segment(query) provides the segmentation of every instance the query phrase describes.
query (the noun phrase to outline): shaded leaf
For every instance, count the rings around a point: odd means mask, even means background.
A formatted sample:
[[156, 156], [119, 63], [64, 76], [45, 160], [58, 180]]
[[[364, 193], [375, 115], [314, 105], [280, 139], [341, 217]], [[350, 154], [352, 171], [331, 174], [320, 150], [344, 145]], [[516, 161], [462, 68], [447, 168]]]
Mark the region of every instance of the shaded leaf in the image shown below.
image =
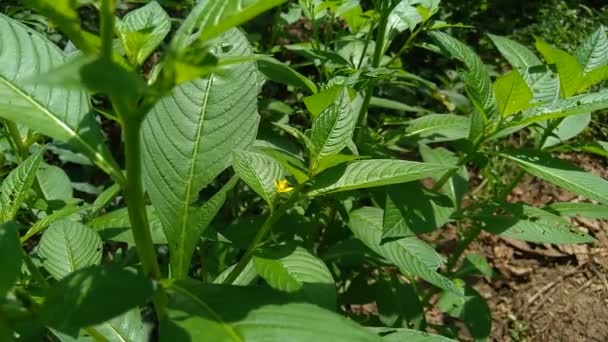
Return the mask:
[[269, 79], [276, 82], [289, 85], [296, 87], [305, 89], [314, 94], [318, 91], [315, 84], [305, 76], [301, 74], [286, 64], [271, 57], [263, 56], [258, 56], [257, 61], [258, 67], [261, 73]]
[[18, 224], [11, 222], [0, 225], [0, 269], [2, 269], [0, 276], [0, 298], [4, 299], [6, 293], [16, 282], [21, 272], [21, 267], [22, 251], [18, 236]]
[[[135, 242], [132, 234], [130, 221], [128, 213], [128, 209], [125, 207], [107, 213], [87, 222], [88, 226], [97, 232], [104, 241], [118, 241], [126, 243], [130, 246], [135, 246]], [[153, 243], [156, 244], [167, 244], [167, 239], [163, 230], [162, 224], [155, 209], [151, 206], [146, 206], [146, 211]]]
[[30, 156], [17, 167], [10, 172], [8, 176], [4, 179], [0, 188], [0, 192], [1, 222], [7, 222], [14, 219], [17, 213], [24, 201], [36, 177], [38, 168], [43, 158], [44, 147], [36, 153]]

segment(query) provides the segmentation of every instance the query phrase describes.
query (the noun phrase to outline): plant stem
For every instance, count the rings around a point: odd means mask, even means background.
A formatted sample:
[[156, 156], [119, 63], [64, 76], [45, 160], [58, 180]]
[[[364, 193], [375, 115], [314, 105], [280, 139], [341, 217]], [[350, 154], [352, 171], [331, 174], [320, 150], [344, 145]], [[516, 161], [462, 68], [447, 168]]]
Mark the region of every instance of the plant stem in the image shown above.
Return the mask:
[[116, 4], [116, 0], [102, 0], [100, 12], [101, 18], [100, 28], [102, 41], [101, 54], [102, 57], [108, 59], [112, 58], [113, 45], [114, 29], [114, 15]]
[[481, 226], [475, 225], [467, 231], [467, 233], [464, 239], [460, 241], [455, 252], [449, 257], [446, 267], [448, 272], [451, 272], [456, 265], [460, 258], [472, 242], [475, 241], [481, 232]]
[[457, 173], [463, 165], [465, 165], [469, 159], [469, 154], [464, 154], [466, 155], [461, 156], [458, 161], [455, 168], [445, 173], [434, 185], [432, 189], [432, 191], [438, 191]]
[[273, 226], [285, 213], [298, 199], [304, 187], [304, 183], [296, 187], [287, 201], [271, 214], [267, 218], [242, 257], [234, 268], [224, 281], [223, 284], [232, 284], [235, 279], [239, 276], [251, 259], [254, 253], [259, 245], [270, 231]]
[[[388, 18], [390, 11], [386, 9], [382, 11], [379, 26], [376, 35], [376, 41], [373, 59], [372, 62], [372, 67], [375, 68], [379, 67], [382, 58], [384, 54], [384, 49], [385, 45], [384, 43], [388, 22]], [[371, 85], [366, 91], [362, 106], [359, 113], [357, 121], [357, 131], [355, 134], [355, 141], [358, 142], [362, 137], [362, 133], [367, 125], [368, 108], [374, 91], [375, 86]], [[372, 35], [371, 28], [369, 34]]]
[[14, 122], [9, 120], [5, 120], [4, 122], [11, 137], [14, 142], [16, 150], [17, 155], [15, 156], [21, 161], [25, 160], [28, 156], [28, 151], [25, 145], [18, 128]]

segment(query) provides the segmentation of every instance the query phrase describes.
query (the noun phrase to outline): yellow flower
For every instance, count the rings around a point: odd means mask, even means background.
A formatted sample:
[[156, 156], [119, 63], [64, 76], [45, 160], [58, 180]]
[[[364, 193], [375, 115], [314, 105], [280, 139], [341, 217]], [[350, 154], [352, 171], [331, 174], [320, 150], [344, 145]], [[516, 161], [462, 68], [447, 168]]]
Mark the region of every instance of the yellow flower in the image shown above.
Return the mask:
[[284, 193], [292, 191], [294, 188], [295, 187], [290, 187], [287, 181], [288, 180], [283, 179], [281, 180], [275, 180], [274, 183], [276, 188], [279, 193]]

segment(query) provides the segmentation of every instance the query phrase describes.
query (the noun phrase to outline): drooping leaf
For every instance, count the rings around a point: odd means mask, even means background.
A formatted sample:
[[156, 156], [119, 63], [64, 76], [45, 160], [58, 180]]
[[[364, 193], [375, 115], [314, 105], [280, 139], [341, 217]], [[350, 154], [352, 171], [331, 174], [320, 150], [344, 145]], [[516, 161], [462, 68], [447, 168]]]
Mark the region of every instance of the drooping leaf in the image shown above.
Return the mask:
[[608, 204], [608, 182], [600, 177], [593, 175], [578, 168], [566, 161], [554, 158], [549, 154], [538, 152], [520, 150], [509, 152], [503, 152], [502, 155], [518, 164], [523, 170], [535, 176], [540, 178], [585, 197], [595, 200], [603, 204]]
[[497, 112], [496, 101], [492, 87], [492, 83], [489, 74], [480, 58], [472, 49], [456, 39], [447, 34], [440, 32], [430, 32], [431, 35], [442, 49], [446, 52], [448, 56], [455, 58], [463, 62], [468, 70], [463, 76], [465, 82], [467, 86], [467, 91], [471, 100], [479, 111], [487, 118], [495, 116]]
[[167, 290], [169, 294], [168, 315], [160, 324], [160, 341], [192, 340], [271, 342], [280, 341], [306, 342], [317, 339], [321, 336], [328, 341], [381, 341], [378, 336], [339, 315], [310, 304], [296, 303], [287, 303], [291, 300], [279, 292], [267, 288], [221, 285], [212, 285], [199, 283], [192, 280], [182, 280], [171, 284]]
[[178, 51], [187, 47], [192, 41], [193, 33], [199, 41], [204, 42], [216, 37], [234, 27], [238, 26], [243, 23], [272, 8], [281, 4], [286, 0], [206, 0], [200, 2], [193, 8], [176, 33], [171, 44], [172, 49]]
[[608, 37], [605, 29], [603, 25], [599, 25], [601, 26], [587, 38], [575, 51], [575, 55], [578, 62], [582, 68], [585, 75], [590, 73], [592, 71], [608, 64]]
[[484, 214], [479, 217], [483, 229], [495, 234], [515, 239], [539, 243], [567, 244], [582, 243], [587, 243], [595, 241], [592, 237], [583, 233], [573, 225], [566, 220], [543, 210], [528, 206], [516, 204], [504, 205], [501, 208], [510, 211], [506, 214], [500, 214], [492, 215]]
[[64, 278], [49, 289], [44, 302], [39, 313], [46, 324], [69, 335], [76, 337], [80, 328], [102, 323], [145, 303], [154, 294], [154, 286], [151, 280], [134, 272], [113, 266], [107, 267], [96, 266], [80, 270]]
[[99, 325], [95, 326], [95, 329], [100, 333], [110, 342], [132, 342], [149, 341], [150, 339], [151, 327], [143, 322], [139, 308], [134, 308], [125, 313]]
[[524, 79], [517, 70], [512, 70], [512, 71], [500, 77], [495, 81], [493, 89], [495, 94], [499, 112], [504, 117], [506, 117], [516, 113], [529, 107], [529, 103], [533, 98], [533, 93], [528, 87]]
[[61, 50], [40, 34], [5, 16], [0, 14], [0, 50], [12, 52], [0, 55], [0, 116], [28, 127], [40, 133], [69, 144], [85, 154], [103, 170], [120, 182], [124, 181], [124, 177], [105, 144], [103, 134], [91, 110], [88, 97], [84, 90], [70, 90], [55, 86], [48, 86], [27, 81], [55, 68], [67, 61]]
[[345, 148], [351, 140], [355, 127], [355, 120], [347, 90], [343, 88], [335, 102], [327, 108], [314, 119], [311, 132], [311, 148], [310, 146], [312, 170], [317, 169], [320, 162], [323, 159], [337, 154]]
[[60, 200], [67, 201], [73, 199], [73, 190], [70, 179], [66, 172], [62, 168], [52, 165], [44, 163], [41, 163], [38, 168], [37, 177], [38, 184], [45, 200], [49, 201], [56, 200]]
[[253, 260], [253, 264], [258, 274], [265, 279], [268, 284], [274, 288], [285, 292], [292, 293], [308, 302], [316, 304], [333, 311], [336, 309], [336, 287], [335, 282], [327, 266], [304, 248], [286, 245], [276, 247], [266, 248], [254, 255]]
[[[258, 90], [256, 65], [252, 61], [230, 66], [220, 74], [213, 74], [206, 78], [184, 83], [173, 89], [172, 93], [160, 100], [146, 117], [142, 129], [144, 181], [152, 203], [161, 221], [168, 241], [171, 254], [178, 255], [183, 251], [182, 246], [188, 230], [201, 231], [200, 222], [195, 215], [198, 211], [193, 203], [197, 198], [198, 193], [223, 171], [232, 164], [232, 149], [246, 149], [255, 139], [259, 117], [257, 113], [257, 96]], [[252, 50], [244, 35], [236, 28], [223, 34], [213, 45], [219, 56], [252, 56]]]
[[428, 114], [409, 121], [406, 130], [406, 136], [410, 137], [419, 138], [421, 142], [436, 142], [457, 140], [462, 139], [466, 139], [469, 135], [470, 120], [468, 117], [450, 114]]
[[[118, 209], [97, 217], [86, 224], [97, 232], [104, 241], [117, 241], [126, 243], [130, 246], [134, 246], [135, 242], [133, 237], [127, 207]], [[146, 206], [146, 213], [149, 221], [149, 225], [153, 243], [156, 244], [167, 244], [167, 239], [165, 235], [161, 221], [154, 207], [150, 206]]]
[[279, 194], [276, 183], [284, 178], [284, 172], [280, 164], [270, 157], [259, 153], [240, 150], [233, 151], [234, 159], [233, 167], [236, 173], [240, 178], [269, 204], [270, 208], [274, 208], [275, 200]]
[[453, 209], [450, 200], [446, 197], [442, 199], [424, 192], [422, 187], [419, 183], [413, 182], [393, 185], [387, 187], [387, 194], [383, 220], [382, 237], [383, 241], [406, 237], [411, 237], [419, 234], [428, 233], [442, 226], [448, 222]]
[[2, 271], [0, 274], [0, 298], [5, 298], [6, 293], [16, 282], [21, 272], [21, 267], [22, 253], [18, 235], [18, 225], [14, 222], [8, 222], [0, 225], [0, 267]]
[[117, 20], [116, 25], [118, 35], [128, 57], [133, 65], [142, 65], [148, 57], [162, 42], [171, 29], [171, 20], [169, 16], [156, 1], [152, 1], [144, 6], [129, 12], [121, 20]]
[[506, 60], [510, 63], [513, 68], [528, 68], [544, 64], [530, 49], [511, 39], [505, 37], [489, 34], [488, 35], [494, 44]]
[[261, 73], [269, 79], [273, 81], [305, 89], [314, 94], [318, 91], [316, 84], [286, 64], [271, 57], [263, 56], [259, 56], [257, 60], [258, 67]]
[[540, 39], [536, 39], [536, 47], [549, 65], [554, 63], [560, 78], [560, 84], [564, 97], [569, 97], [577, 93], [581, 85], [583, 78], [583, 71], [576, 58], [563, 50], [555, 48]]
[[430, 246], [421, 240], [414, 237], [404, 238], [387, 242], [381, 245], [382, 234], [383, 211], [377, 208], [365, 207], [351, 212], [349, 226], [357, 238], [364, 242], [370, 249], [384, 257], [398, 267], [403, 272], [420, 277], [428, 282], [441, 288], [458, 293], [458, 291], [451, 281], [438, 273], [437, 270], [443, 263], [441, 256]]
[[[441, 188], [452, 201], [455, 208], [460, 208], [462, 200], [468, 188], [469, 175], [466, 166], [461, 166], [458, 172], [446, 182], [446, 184]], [[432, 149], [426, 145], [420, 145], [419, 148], [420, 154], [424, 162], [435, 164], [443, 164], [453, 166], [458, 166], [458, 157], [448, 150], [444, 148], [440, 147]], [[439, 181], [439, 177], [434, 177], [435, 181]]]
[[7, 222], [14, 219], [17, 213], [24, 201], [36, 177], [38, 168], [43, 158], [44, 147], [37, 152], [29, 157], [16, 168], [11, 171], [8, 176], [4, 179], [0, 188], [0, 215], [2, 223]]
[[391, 327], [408, 327], [413, 329], [424, 330], [426, 325], [424, 314], [424, 308], [413, 287], [409, 284], [401, 282], [396, 276], [392, 276], [390, 280], [380, 279], [376, 284], [376, 301], [378, 308], [379, 317], [382, 323]]
[[56, 279], [61, 279], [73, 272], [100, 263], [102, 256], [102, 241], [99, 235], [87, 226], [75, 221], [65, 219], [53, 223], [49, 227], [43, 234], [38, 247], [38, 253], [42, 260], [42, 266]]
[[381, 186], [386, 185], [402, 183], [412, 181], [443, 174], [453, 168], [452, 166], [416, 162], [401, 160], [395, 160], [372, 159], [366, 160], [355, 161], [351, 163], [338, 165], [323, 172], [316, 179], [309, 193], [310, 197], [334, 192]]

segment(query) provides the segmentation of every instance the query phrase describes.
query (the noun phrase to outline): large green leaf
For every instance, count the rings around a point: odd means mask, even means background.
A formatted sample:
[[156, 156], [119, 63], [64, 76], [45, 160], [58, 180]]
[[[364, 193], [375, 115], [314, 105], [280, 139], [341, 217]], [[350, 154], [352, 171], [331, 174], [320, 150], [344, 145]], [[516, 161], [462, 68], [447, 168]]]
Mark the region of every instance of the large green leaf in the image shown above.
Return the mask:
[[528, 108], [530, 102], [533, 98], [533, 92], [529, 89], [525, 80], [517, 70], [513, 70], [495, 80], [494, 87], [493, 87], [499, 111], [502, 116], [506, 117]]
[[[171, 94], [161, 99], [146, 117], [142, 130], [144, 174], [148, 193], [161, 221], [167, 237], [171, 254], [176, 255], [183, 253], [184, 239], [191, 239], [188, 231], [201, 231], [200, 211], [194, 203], [200, 191], [232, 163], [232, 149], [246, 149], [255, 139], [259, 117], [257, 113], [257, 96], [258, 90], [256, 65], [252, 61], [230, 66], [220, 74], [182, 84], [174, 89]], [[222, 56], [252, 56], [251, 47], [242, 33], [236, 28], [222, 35], [219, 41], [215, 42], [216, 53]]]
[[40, 310], [41, 317], [46, 324], [69, 335], [76, 337], [80, 328], [102, 323], [145, 303], [154, 294], [154, 286], [151, 280], [134, 272], [112, 266], [106, 267], [97, 266], [84, 269], [69, 275], [51, 287], [48, 291], [44, 302]]
[[594, 32], [576, 49], [575, 54], [577, 60], [583, 70], [583, 74], [587, 74], [596, 69], [605, 66], [608, 62], [608, 38], [604, 26], [600, 24], [600, 27]]
[[304, 342], [313, 341], [321, 338], [328, 341], [380, 341], [379, 337], [338, 314], [331, 312], [310, 304], [289, 303], [290, 298], [270, 289], [255, 287], [204, 284], [189, 280], [182, 280], [171, 284], [167, 290], [169, 294], [168, 313], [165, 319], [160, 322], [160, 341], [219, 341], [276, 342], [283, 341]]
[[150, 327], [143, 323], [142, 316], [138, 307], [99, 325], [95, 326], [95, 329], [100, 333], [110, 342], [136, 342], [149, 341], [150, 337], [151, 327]]
[[355, 120], [347, 90], [344, 87], [334, 103], [332, 104], [314, 119], [311, 132], [311, 139], [312, 146], [310, 147], [312, 168], [316, 169], [321, 160], [337, 154], [345, 148], [351, 140], [355, 127]]
[[264, 154], [253, 152], [238, 150], [233, 151], [234, 158], [233, 168], [240, 178], [269, 204], [271, 211], [274, 207], [275, 201], [279, 193], [277, 187], [276, 183], [284, 178], [284, 172], [280, 164], [272, 158]]
[[464, 116], [449, 114], [429, 114], [409, 121], [405, 130], [406, 136], [420, 139], [421, 142], [438, 142], [465, 139], [469, 136], [470, 118]]
[[383, 217], [383, 212], [380, 208], [365, 207], [356, 210], [350, 213], [349, 227], [357, 237], [367, 245], [370, 249], [384, 257], [396, 266], [403, 272], [413, 275], [418, 276], [432, 284], [444, 289], [458, 293], [458, 290], [451, 281], [438, 273], [437, 270], [443, 263], [442, 257], [430, 246], [423, 241], [413, 237], [404, 238], [388, 242], [381, 244], [382, 237]]
[[442, 174], [450, 170], [455, 167], [445, 165], [424, 163], [401, 160], [370, 159], [357, 161], [347, 164], [342, 164], [325, 171], [318, 176], [308, 194], [312, 196], [335, 192], [402, 183], [417, 180]]
[[14, 121], [58, 140], [68, 143], [88, 156], [103, 170], [119, 181], [124, 181], [124, 177], [117, 166], [104, 142], [103, 134], [91, 110], [87, 93], [83, 90], [74, 90], [44, 85], [33, 81], [34, 78], [60, 66], [65, 62], [66, 58], [59, 48], [54, 45], [40, 34], [5, 16], [0, 14], [0, 50], [12, 52], [0, 55], [0, 117]]
[[448, 222], [451, 214], [453, 211], [452, 204], [446, 196], [442, 198], [425, 192], [420, 184], [415, 182], [388, 186], [384, 214], [382, 234], [383, 241], [388, 239], [393, 240], [396, 238], [409, 237], [419, 234], [428, 233], [442, 226]]
[[608, 181], [584, 171], [578, 168], [566, 161], [554, 158], [549, 154], [538, 152], [519, 150], [518, 151], [504, 152], [501, 155], [517, 163], [522, 169], [531, 174], [587, 198], [595, 200], [603, 204], [608, 204]]
[[128, 57], [133, 65], [142, 65], [150, 54], [162, 43], [164, 39], [171, 29], [171, 20], [169, 16], [156, 1], [152, 1], [144, 6], [132, 11], [128, 12], [121, 20], [117, 20], [116, 24], [118, 35]]
[[510, 63], [513, 68], [528, 68], [544, 64], [530, 49], [515, 41], [505, 37], [490, 34], [488, 35], [505, 59]]
[[75, 221], [65, 219], [53, 223], [43, 234], [38, 247], [38, 253], [42, 260], [42, 265], [55, 279], [61, 279], [73, 272], [100, 263], [102, 256], [102, 241], [99, 235], [87, 226]]
[[[127, 208], [125, 207], [107, 213], [87, 222], [87, 226], [98, 232], [103, 240], [126, 242], [129, 246], [135, 246], [133, 235], [131, 230], [131, 226]], [[146, 211], [153, 243], [156, 244], [167, 244], [167, 239], [163, 230], [163, 226], [155, 209], [151, 206], [146, 206]]]
[[447, 34], [440, 32], [431, 32], [430, 34], [438, 44], [440, 48], [446, 52], [448, 56], [455, 58], [463, 62], [468, 70], [464, 75], [464, 80], [467, 86], [467, 91], [471, 99], [474, 104], [486, 118], [494, 116], [497, 113], [496, 102], [492, 88], [492, 83], [489, 74], [480, 58], [472, 49], [456, 39]]
[[583, 78], [583, 71], [576, 58], [563, 50], [556, 48], [537, 38], [536, 47], [549, 65], [554, 63], [560, 78], [560, 84], [562, 91], [563, 97], [569, 97], [577, 93], [581, 85]]
[[270, 9], [283, 3], [286, 0], [204, 0], [198, 2], [184, 21], [174, 37], [171, 44], [173, 49], [177, 51], [185, 48], [192, 43], [192, 35], [195, 35], [200, 41], [204, 42], [216, 37], [226, 31], [245, 22]]
[[0, 222], [7, 222], [15, 218], [17, 213], [24, 201], [36, 177], [38, 168], [43, 158], [44, 148], [29, 157], [15, 169], [10, 172], [8, 176], [4, 179], [0, 188]]
[[336, 287], [335, 282], [327, 266], [320, 260], [303, 248], [289, 245], [266, 248], [254, 255], [253, 260], [254, 267], [259, 275], [273, 288], [294, 294], [308, 302], [314, 303], [331, 310], [336, 310]]
[[529, 125], [529, 124], [572, 115], [583, 114], [603, 109], [608, 108], [608, 90], [603, 90], [595, 93], [585, 94], [570, 97], [566, 99], [559, 99], [551, 104], [531, 108], [523, 112], [522, 116], [513, 122], [511, 126]]
[[540, 243], [566, 244], [585, 243], [593, 242], [595, 240], [588, 235], [583, 233], [569, 222], [558, 216], [550, 213], [541, 209], [519, 204], [503, 204], [500, 209], [508, 212], [508, 215], [502, 214], [495, 215], [483, 214], [479, 217], [483, 229], [496, 234], [514, 239]]
[[0, 225], [0, 268], [2, 271], [0, 274], [0, 298], [4, 299], [6, 293], [16, 282], [21, 272], [21, 266], [22, 252], [18, 237], [18, 225], [13, 222], [9, 222]]

